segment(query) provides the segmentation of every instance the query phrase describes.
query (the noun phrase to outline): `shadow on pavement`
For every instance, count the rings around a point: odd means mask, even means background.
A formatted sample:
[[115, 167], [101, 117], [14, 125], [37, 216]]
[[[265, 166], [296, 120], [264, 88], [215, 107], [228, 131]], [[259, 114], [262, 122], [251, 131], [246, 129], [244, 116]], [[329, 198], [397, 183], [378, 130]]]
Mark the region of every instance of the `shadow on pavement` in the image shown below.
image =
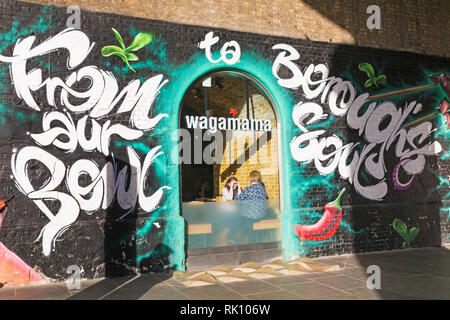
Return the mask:
[[[393, 300], [438, 299], [450, 299], [450, 279], [448, 272], [450, 265], [450, 250], [443, 247], [417, 248], [369, 253], [354, 255], [329, 257], [339, 263], [344, 269], [338, 274], [343, 277], [338, 285], [345, 286], [340, 288], [360, 299]], [[336, 285], [337, 279], [328, 278], [320, 281], [328, 285]], [[374, 266], [379, 268], [379, 287], [375, 289], [376, 284]], [[351, 278], [355, 281], [353, 286]], [[374, 287], [369, 289], [369, 285]]]
[[450, 299], [450, 278], [447, 273], [450, 268], [450, 251], [445, 248], [421, 248], [419, 249], [413, 249], [389, 252], [384, 252], [382, 256], [375, 254], [362, 255], [358, 256], [359, 263], [366, 271], [369, 266], [374, 265], [379, 266], [381, 277], [381, 289], [376, 291], [380, 294], [382, 299], [391, 299], [393, 296], [396, 299]]
[[66, 300], [136, 300], [140, 298], [154, 286], [168, 279], [172, 278], [172, 272], [168, 273], [150, 273], [142, 275], [138, 275], [115, 278], [107, 278], [99, 281], [83, 289], [84, 283], [80, 291]]

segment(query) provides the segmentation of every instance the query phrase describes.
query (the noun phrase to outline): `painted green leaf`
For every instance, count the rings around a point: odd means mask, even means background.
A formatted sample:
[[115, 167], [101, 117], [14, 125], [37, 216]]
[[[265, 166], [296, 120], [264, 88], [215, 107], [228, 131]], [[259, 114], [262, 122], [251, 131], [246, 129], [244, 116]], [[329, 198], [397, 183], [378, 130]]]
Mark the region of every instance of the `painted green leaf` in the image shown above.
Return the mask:
[[410, 245], [406, 242], [403, 242], [402, 246], [404, 247], [402, 248], [405, 248]]
[[125, 50], [125, 46], [122, 38], [118, 31], [116, 29], [112, 28], [112, 30], [114, 33], [123, 50]]
[[[101, 53], [104, 57], [108, 57], [112, 55], [119, 56], [126, 64], [131, 71], [136, 72], [130, 65], [129, 61], [138, 61], [139, 59], [137, 55], [130, 53], [125, 50], [125, 46], [123, 40], [121, 36], [116, 29], [112, 28], [113, 31], [122, 48], [116, 46], [110, 45], [112, 46], [106, 46], [102, 48]], [[132, 45], [130, 46], [132, 50], [137, 50], [147, 44], [151, 41], [151, 35], [147, 34], [143, 34], [141, 37], [139, 33], [135, 38]], [[150, 35], [150, 39], [148, 36], [145, 35]]]
[[378, 82], [380, 84], [385, 84], [387, 80], [387, 77], [385, 75], [381, 75], [377, 77], [376, 78], [376, 82]]
[[366, 88], [371, 87], [374, 83], [373, 79], [369, 79], [365, 82], [364, 87]]
[[399, 219], [395, 218], [393, 222], [393, 227], [406, 241], [406, 238], [408, 234], [407, 228], [405, 224]]
[[120, 54], [124, 56], [126, 59], [126, 57], [123, 50], [117, 46], [113, 46], [113, 45], [111, 46], [106, 46], [102, 48], [101, 53], [104, 57], [106, 57], [110, 56], [114, 54]]
[[127, 53], [126, 55], [128, 60], [131, 61], [138, 61], [139, 59], [140, 58], [136, 55], [132, 53]]
[[126, 59], [124, 60], [126, 64], [131, 71], [136, 72], [131, 66], [129, 63], [128, 59]]
[[115, 52], [117, 53], [112, 54], [118, 56], [127, 64], [128, 64], [128, 61], [126, 57], [123, 53], [119, 52]]
[[412, 242], [417, 235], [419, 231], [420, 230], [416, 227], [414, 227], [410, 229], [409, 234], [409, 242]]
[[102, 55], [106, 57], [113, 55], [119, 56], [127, 65], [131, 70], [135, 72], [135, 71], [129, 64], [127, 57], [124, 53], [122, 49], [116, 46], [104, 46], [106, 47], [102, 48]]
[[148, 33], [139, 33], [134, 39], [132, 43], [129, 47], [125, 49], [126, 52], [135, 51], [136, 51], [144, 47], [149, 44], [152, 40], [152, 35]]
[[359, 65], [359, 69], [362, 71], [366, 72], [367, 76], [370, 78], [374, 78], [375, 76], [375, 72], [371, 64], [369, 63], [360, 63]]

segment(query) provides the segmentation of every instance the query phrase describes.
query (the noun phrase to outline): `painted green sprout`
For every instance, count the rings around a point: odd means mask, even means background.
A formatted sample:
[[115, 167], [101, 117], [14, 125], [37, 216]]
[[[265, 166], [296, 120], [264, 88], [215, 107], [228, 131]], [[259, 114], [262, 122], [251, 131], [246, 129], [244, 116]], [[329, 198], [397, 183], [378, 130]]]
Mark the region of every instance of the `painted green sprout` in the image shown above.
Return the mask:
[[130, 46], [129, 45], [126, 49], [122, 37], [116, 29], [112, 28], [112, 32], [113, 31], [121, 47], [116, 46], [112, 45], [103, 47], [101, 51], [102, 55], [106, 57], [113, 55], [119, 56], [133, 72], [137, 72], [130, 66], [130, 61], [138, 61], [139, 57], [136, 54], [132, 53], [144, 47], [149, 44], [152, 40], [152, 35], [148, 33], [141, 33], [137, 34]]
[[411, 228], [408, 233], [408, 230], [404, 222], [399, 219], [395, 219], [393, 222], [393, 227], [400, 235], [405, 241], [403, 242], [403, 246], [404, 248], [408, 247], [417, 235], [419, 231], [420, 230], [416, 227]]
[[369, 63], [360, 63], [359, 65], [359, 69], [367, 74], [367, 75], [369, 79], [365, 82], [364, 87], [366, 88], [370, 87], [374, 85], [378, 88], [380, 87], [378, 86], [385, 84], [387, 79], [388, 78], [384, 75], [375, 76], [375, 72], [373, 66]]

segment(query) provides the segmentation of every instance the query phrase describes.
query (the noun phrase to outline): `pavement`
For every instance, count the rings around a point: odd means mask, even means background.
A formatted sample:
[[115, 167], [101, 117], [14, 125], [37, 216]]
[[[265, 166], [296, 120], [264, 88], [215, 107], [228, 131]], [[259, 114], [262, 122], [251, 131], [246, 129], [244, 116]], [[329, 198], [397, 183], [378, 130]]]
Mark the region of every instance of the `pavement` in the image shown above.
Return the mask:
[[[213, 284], [197, 287], [188, 287], [171, 274], [147, 274], [117, 278], [82, 280], [80, 290], [70, 290], [64, 282], [41, 285], [32, 285], [17, 287], [5, 287], [0, 289], [0, 300], [116, 300], [281, 300], [381, 300], [450, 299], [450, 249], [443, 247], [398, 250], [370, 253], [335, 256], [312, 259], [316, 264], [333, 265], [338, 264], [340, 269], [336, 271], [316, 272], [292, 276], [279, 276], [266, 279], [251, 279], [238, 282]], [[381, 274], [380, 289], [368, 289], [367, 280], [373, 272], [367, 274], [368, 266], [378, 265]]]

